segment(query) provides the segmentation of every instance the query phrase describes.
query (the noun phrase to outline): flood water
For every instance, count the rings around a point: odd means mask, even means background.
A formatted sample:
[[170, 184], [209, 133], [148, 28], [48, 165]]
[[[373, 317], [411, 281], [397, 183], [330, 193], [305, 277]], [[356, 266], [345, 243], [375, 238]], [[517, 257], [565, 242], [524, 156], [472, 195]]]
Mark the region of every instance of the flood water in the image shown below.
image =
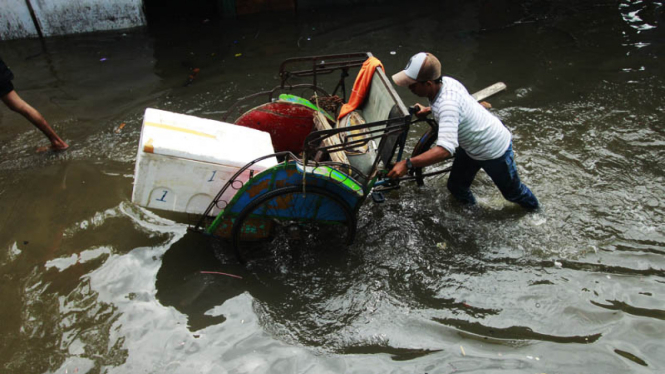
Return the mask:
[[[660, 1], [560, 1], [526, 3], [473, 1], [461, 5], [433, 2], [424, 8], [389, 5], [301, 12], [298, 16], [251, 16], [235, 22], [174, 23], [166, 27], [38, 40], [0, 42], [0, 54], [13, 70], [17, 92], [40, 111], [71, 148], [63, 154], [33, 152], [47, 140], [22, 117], [0, 108], [0, 373], [653, 373], [665, 371], [665, 189], [664, 185], [665, 122], [665, 6]], [[401, 69], [411, 55], [424, 49], [440, 57], [445, 74], [461, 80], [472, 92], [503, 80], [509, 89], [490, 99], [492, 110], [512, 132], [519, 172], [543, 204], [543, 211], [528, 215], [506, 201], [482, 171], [473, 186], [480, 208], [463, 209], [448, 196], [445, 176], [427, 180], [424, 188], [406, 184], [388, 195], [385, 204], [366, 202], [359, 214], [359, 233], [353, 247], [330, 254], [307, 248], [278, 260], [273, 268], [244, 268], [224, 245], [187, 231], [187, 225], [130, 203], [134, 166], [143, 112], [147, 106], [218, 120], [236, 98], [277, 85], [278, 64], [288, 57], [370, 51], [382, 61], [389, 75]], [[407, 89], [397, 89], [407, 106], [417, 100]], [[409, 148], [426, 128], [412, 128]], [[184, 86], [193, 67], [201, 70], [192, 84]]]

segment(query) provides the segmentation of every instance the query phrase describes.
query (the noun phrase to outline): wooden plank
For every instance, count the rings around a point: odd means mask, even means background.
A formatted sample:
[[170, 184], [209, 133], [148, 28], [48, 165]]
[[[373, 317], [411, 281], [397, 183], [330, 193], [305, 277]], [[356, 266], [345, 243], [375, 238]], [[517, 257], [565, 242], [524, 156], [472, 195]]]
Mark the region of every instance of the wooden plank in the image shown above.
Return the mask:
[[471, 95], [478, 101], [484, 100], [485, 99], [497, 93], [506, 89], [506, 85], [502, 82], [498, 82], [494, 84], [477, 92]]

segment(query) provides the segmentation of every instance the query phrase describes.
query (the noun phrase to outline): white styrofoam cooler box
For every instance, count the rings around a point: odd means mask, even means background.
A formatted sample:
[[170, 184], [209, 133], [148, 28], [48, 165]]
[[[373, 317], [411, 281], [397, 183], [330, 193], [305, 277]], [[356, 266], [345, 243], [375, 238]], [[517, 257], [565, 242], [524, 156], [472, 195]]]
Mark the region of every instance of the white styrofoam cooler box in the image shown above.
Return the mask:
[[[226, 182], [241, 168], [255, 159], [274, 153], [270, 135], [265, 132], [232, 124], [154, 109], [148, 107], [145, 112], [136, 162], [132, 202], [145, 207], [178, 212], [202, 214]], [[272, 157], [255, 164], [238, 178], [244, 183], [249, 179], [251, 173], [255, 174], [277, 164], [277, 160]], [[222, 201], [229, 202], [241, 184], [236, 182], [222, 197]], [[210, 215], [215, 215], [225, 207], [221, 204], [211, 211]]]

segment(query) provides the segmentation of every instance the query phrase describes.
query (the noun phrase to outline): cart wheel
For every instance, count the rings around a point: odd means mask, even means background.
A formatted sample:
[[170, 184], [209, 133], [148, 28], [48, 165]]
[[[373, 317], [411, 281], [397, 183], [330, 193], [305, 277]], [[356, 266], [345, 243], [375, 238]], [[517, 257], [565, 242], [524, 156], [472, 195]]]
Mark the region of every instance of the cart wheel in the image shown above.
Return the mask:
[[354, 240], [356, 229], [356, 221], [355, 216], [347, 203], [334, 193], [316, 186], [295, 185], [276, 189], [265, 194], [250, 203], [239, 213], [232, 227], [232, 245], [240, 262], [246, 262], [252, 255], [264, 255], [268, 252], [297, 247], [314, 248], [318, 250], [337, 249], [341, 246], [350, 245]]
[[[437, 139], [438, 135], [436, 128], [430, 128], [424, 133], [414, 148], [411, 157], [417, 156], [429, 150], [435, 143]], [[416, 182], [418, 186], [424, 185], [423, 171], [424, 167], [415, 167], [414, 170]]]

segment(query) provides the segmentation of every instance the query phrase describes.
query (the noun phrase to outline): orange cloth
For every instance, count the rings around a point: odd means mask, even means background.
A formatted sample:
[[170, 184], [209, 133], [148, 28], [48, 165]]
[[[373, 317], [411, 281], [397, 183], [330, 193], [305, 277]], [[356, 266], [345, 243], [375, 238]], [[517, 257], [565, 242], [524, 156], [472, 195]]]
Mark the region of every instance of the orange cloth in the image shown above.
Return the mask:
[[369, 90], [372, 77], [376, 68], [379, 67], [385, 71], [385, 70], [380, 60], [372, 56], [364, 62], [357, 76], [353, 86], [351, 96], [347, 104], [343, 105], [338, 116], [338, 120], [342, 118], [354, 110], [362, 104]]

